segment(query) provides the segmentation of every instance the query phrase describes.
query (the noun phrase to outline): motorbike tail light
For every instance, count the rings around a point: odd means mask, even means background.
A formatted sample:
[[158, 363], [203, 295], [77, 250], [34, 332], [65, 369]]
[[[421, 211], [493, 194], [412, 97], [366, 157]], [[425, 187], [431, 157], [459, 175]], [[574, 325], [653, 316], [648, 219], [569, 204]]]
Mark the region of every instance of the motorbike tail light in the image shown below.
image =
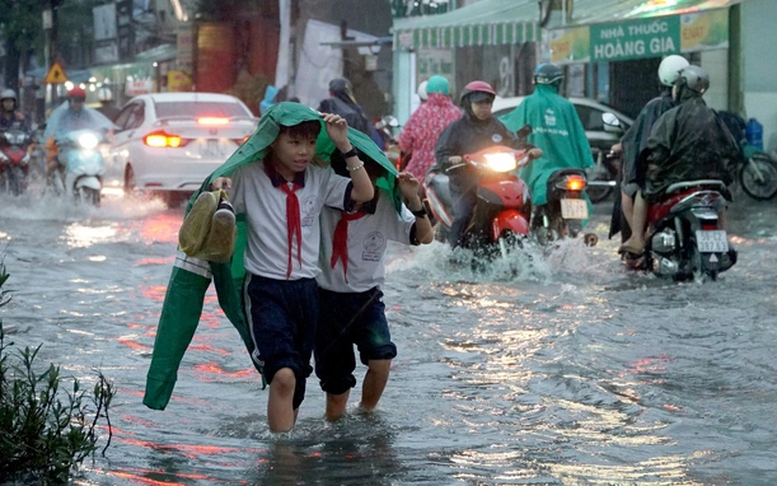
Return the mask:
[[228, 125], [230, 121], [229, 118], [217, 117], [202, 117], [197, 119], [197, 123], [201, 125], [216, 126], [223, 126]]
[[707, 223], [702, 223], [701, 228], [701, 229], [706, 231], [713, 230], [717, 230], [717, 223], [713, 222], [709, 222]]
[[566, 189], [570, 191], [582, 191], [586, 186], [586, 182], [585, 178], [579, 175], [571, 175], [566, 177]]
[[155, 132], [150, 134], [149, 134], [144, 138], [144, 142], [147, 146], [155, 148], [177, 148], [185, 144], [180, 136], [167, 134], [163, 132]]

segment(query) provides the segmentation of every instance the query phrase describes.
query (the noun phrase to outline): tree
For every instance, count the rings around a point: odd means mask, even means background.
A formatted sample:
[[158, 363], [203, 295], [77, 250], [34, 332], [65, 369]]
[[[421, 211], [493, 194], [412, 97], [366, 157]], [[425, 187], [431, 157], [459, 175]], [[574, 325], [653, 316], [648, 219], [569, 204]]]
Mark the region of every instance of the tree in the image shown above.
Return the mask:
[[0, 23], [1, 41], [5, 46], [6, 53], [4, 69], [5, 75], [4, 83], [7, 88], [18, 89], [18, 74], [23, 61], [27, 62], [31, 54], [36, 51], [42, 52], [43, 45], [42, 10], [52, 3], [58, 3], [63, 0], [0, 0], [0, 10], [3, 14]]

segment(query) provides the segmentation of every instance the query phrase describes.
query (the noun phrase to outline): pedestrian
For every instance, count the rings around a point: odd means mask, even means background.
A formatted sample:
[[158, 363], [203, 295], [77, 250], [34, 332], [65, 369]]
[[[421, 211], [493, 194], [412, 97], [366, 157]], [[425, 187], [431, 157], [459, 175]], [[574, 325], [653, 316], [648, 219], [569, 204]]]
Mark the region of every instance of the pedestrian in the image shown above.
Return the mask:
[[434, 151], [439, 136], [447, 126], [462, 117], [462, 111], [454, 105], [449, 96], [449, 85], [448, 80], [441, 76], [432, 76], [428, 81], [425, 87], [427, 99], [409, 118], [398, 139], [399, 147], [403, 154], [405, 159], [410, 158], [405, 170], [413, 175], [423, 184], [426, 173], [435, 161]]
[[[223, 165], [207, 178], [196, 197], [203, 191], [225, 188], [236, 213], [246, 223], [238, 223], [238, 238], [231, 265], [204, 261], [185, 257], [177, 259], [163, 308], [147, 380], [144, 404], [155, 409], [164, 409], [168, 402], [176, 379], [176, 370], [193, 336], [210, 279], [215, 279], [219, 302], [230, 320], [240, 333], [254, 363], [270, 387], [267, 409], [269, 427], [272, 432], [283, 432], [292, 429], [305, 392], [306, 379], [312, 371], [310, 363], [319, 308], [317, 283], [320, 230], [319, 214], [325, 205], [347, 210], [353, 203], [371, 200], [374, 194], [373, 186], [352, 145], [374, 158], [382, 155], [367, 137], [348, 129], [346, 121], [334, 114], [321, 114], [299, 103], [281, 102], [270, 108], [260, 121], [257, 130]], [[315, 157], [326, 161], [334, 149], [341, 152], [351, 179], [338, 175], [331, 170], [311, 163]], [[245, 306], [242, 313], [235, 310], [241, 300], [237, 290], [242, 282]]]
[[[404, 201], [398, 209], [392, 201], [390, 193], [377, 189], [372, 201], [355, 205], [353, 212], [325, 208], [321, 215], [322, 249], [319, 258], [321, 272], [318, 277], [320, 300], [328, 304], [322, 307], [315, 340], [315, 368], [322, 390], [327, 394], [325, 416], [332, 422], [345, 414], [350, 391], [356, 384], [354, 373], [356, 364], [353, 346], [357, 346], [361, 362], [368, 367], [362, 386], [361, 409], [369, 412], [377, 406], [388, 380], [391, 361], [397, 354], [396, 346], [391, 340], [381, 288], [385, 274], [384, 256], [389, 240], [408, 245], [428, 244], [434, 240], [433, 230], [418, 192], [419, 182], [411, 173], [401, 172], [396, 178]], [[376, 181], [383, 173], [377, 162], [367, 160], [371, 180]], [[333, 157], [332, 164], [336, 171], [344, 173], [345, 163]]]

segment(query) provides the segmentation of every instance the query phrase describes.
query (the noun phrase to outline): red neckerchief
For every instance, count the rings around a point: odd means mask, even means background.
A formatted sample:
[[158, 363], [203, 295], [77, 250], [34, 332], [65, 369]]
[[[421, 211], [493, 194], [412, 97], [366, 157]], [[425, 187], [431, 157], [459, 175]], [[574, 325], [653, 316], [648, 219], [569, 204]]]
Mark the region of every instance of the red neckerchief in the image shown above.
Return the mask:
[[287, 194], [286, 203], [287, 224], [288, 244], [288, 256], [287, 279], [291, 276], [293, 266], [292, 263], [293, 243], [294, 237], [296, 234], [297, 246], [297, 256], [300, 267], [302, 264], [301, 256], [302, 246], [302, 235], [300, 209], [299, 202], [296, 193], [302, 186], [296, 183], [293, 184], [293, 188], [290, 188], [288, 183], [278, 186], [281, 190]]
[[347, 213], [341, 210], [341, 217], [336, 226], [333, 239], [333, 247], [332, 256], [330, 260], [331, 268], [335, 269], [338, 259], [342, 260], [345, 282], [348, 283], [347, 273], [348, 255], [348, 222], [361, 218], [366, 215], [366, 212], [361, 210], [353, 213]]

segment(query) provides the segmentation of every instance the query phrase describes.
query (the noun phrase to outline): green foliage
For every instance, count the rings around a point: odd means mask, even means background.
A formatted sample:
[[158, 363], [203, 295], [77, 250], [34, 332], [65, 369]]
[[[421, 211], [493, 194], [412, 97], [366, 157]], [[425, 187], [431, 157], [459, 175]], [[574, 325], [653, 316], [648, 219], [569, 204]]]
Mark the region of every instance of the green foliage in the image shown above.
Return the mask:
[[[98, 419], [106, 419], [109, 435], [104, 451], [110, 445], [111, 427], [108, 410], [115, 393], [112, 385], [100, 372], [91, 394], [84, 390], [77, 379], [73, 379], [72, 390], [63, 390], [63, 384], [67, 379], [61, 375], [60, 367], [52, 364], [43, 372], [36, 372], [35, 362], [40, 346], [33, 350], [28, 347], [18, 353], [18, 359], [11, 362], [6, 351], [13, 343], [6, 344], [3, 326], [0, 320], [0, 452], [0, 483], [8, 481], [39, 482], [45, 484], [67, 484], [71, 471], [90, 454], [97, 450], [97, 438], [96, 430]], [[4, 265], [0, 259], [0, 308], [11, 300], [1, 286], [9, 279]]]

